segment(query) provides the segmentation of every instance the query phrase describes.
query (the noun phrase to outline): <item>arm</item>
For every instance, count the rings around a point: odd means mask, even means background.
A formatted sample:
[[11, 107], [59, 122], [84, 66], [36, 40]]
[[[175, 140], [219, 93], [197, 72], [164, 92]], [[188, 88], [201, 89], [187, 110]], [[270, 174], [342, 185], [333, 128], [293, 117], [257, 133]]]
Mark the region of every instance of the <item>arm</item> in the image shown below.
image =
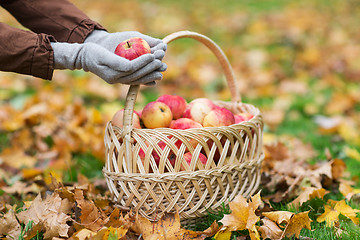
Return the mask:
[[36, 33], [45, 33], [54, 36], [57, 41], [61, 42], [78, 43], [82, 43], [87, 36], [95, 29], [104, 30], [104, 29], [100, 24], [93, 21], [79, 9], [67, 0], [0, 0], [0, 5], [8, 11], [24, 26]]
[[[47, 79], [52, 79], [53, 69], [83, 69], [94, 73], [109, 83], [140, 84], [154, 83], [155, 80], [160, 80], [162, 76], [161, 72], [166, 70], [166, 64], [161, 63], [160, 59], [164, 56], [165, 50], [164, 46], [160, 48], [157, 47], [162, 40], [154, 41], [158, 44], [152, 48], [152, 53], [147, 56], [141, 57], [135, 61], [129, 61], [116, 55], [106, 46], [90, 42], [82, 44], [89, 34], [96, 31], [105, 30], [102, 26], [91, 20], [82, 12], [66, 0], [51, 1], [47, 0], [0, 0], [0, 5], [6, 9], [22, 24], [38, 34], [20, 30], [10, 29], [10, 33], [1, 32], [0, 40], [7, 49], [4, 53], [0, 52], [0, 63], [7, 64], [9, 60], [12, 64], [5, 66], [1, 65], [0, 70], [27, 74]], [[15, 63], [17, 58], [22, 58], [19, 64]], [[7, 28], [11, 28], [4, 24], [0, 27]], [[91, 38], [98, 41], [97, 35]], [[35, 69], [34, 66], [41, 65], [39, 69]], [[57, 43], [52, 36], [56, 37]], [[129, 36], [125, 32], [124, 36]], [[11, 45], [15, 43], [17, 47]], [[47, 61], [44, 60], [47, 55]], [[102, 38], [104, 34], [100, 34]], [[15, 33], [16, 37], [12, 34]]]
[[49, 80], [52, 78], [54, 61], [52, 48], [50, 42], [51, 36], [44, 34], [38, 34], [28, 31], [17, 29], [9, 26], [3, 23], [0, 23], [0, 71], [7, 71], [34, 76]]

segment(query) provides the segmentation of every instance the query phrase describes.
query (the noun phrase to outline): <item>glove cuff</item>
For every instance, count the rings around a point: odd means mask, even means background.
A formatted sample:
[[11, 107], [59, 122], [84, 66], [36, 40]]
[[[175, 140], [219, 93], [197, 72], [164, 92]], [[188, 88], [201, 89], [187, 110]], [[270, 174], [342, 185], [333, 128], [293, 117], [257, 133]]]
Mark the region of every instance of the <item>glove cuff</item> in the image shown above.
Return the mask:
[[79, 54], [82, 48], [83, 44], [72, 43], [74, 44], [59, 42], [50, 42], [52, 49], [53, 47], [54, 57], [54, 69], [69, 69], [73, 70], [76, 69], [80, 69], [81, 67], [79, 63]]
[[107, 31], [103, 30], [95, 30], [89, 34], [86, 38], [84, 42], [85, 43], [91, 42], [94, 43], [98, 43], [96, 42], [100, 41], [109, 34]]

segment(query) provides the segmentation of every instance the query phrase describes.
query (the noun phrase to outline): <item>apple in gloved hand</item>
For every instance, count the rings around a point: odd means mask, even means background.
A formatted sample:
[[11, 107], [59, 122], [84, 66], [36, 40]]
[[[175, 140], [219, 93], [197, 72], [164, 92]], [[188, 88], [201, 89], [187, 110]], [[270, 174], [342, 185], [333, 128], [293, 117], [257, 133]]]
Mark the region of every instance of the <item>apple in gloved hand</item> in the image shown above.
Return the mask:
[[118, 44], [118, 45], [115, 50], [115, 54], [122, 57], [127, 58], [125, 59], [131, 60], [135, 59], [140, 56], [146, 54], [151, 53], [150, 47], [148, 43], [144, 40], [143, 39], [138, 37], [134, 37], [126, 40]]

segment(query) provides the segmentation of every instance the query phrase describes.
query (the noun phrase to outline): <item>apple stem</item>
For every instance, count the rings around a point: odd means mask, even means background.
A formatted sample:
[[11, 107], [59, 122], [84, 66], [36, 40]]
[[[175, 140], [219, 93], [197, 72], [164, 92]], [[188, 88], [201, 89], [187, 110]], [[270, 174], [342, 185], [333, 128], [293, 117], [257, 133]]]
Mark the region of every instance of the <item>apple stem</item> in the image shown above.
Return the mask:
[[128, 41], [126, 42], [129, 48], [131, 47]]

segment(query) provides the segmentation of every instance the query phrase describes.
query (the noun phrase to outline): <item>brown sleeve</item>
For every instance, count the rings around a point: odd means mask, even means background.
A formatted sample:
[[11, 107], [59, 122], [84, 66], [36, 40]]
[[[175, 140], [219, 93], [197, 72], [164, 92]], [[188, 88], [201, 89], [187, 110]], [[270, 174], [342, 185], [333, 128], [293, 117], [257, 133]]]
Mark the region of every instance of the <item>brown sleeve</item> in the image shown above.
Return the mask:
[[53, 70], [53, 51], [50, 44], [50, 40], [53, 40], [51, 36], [44, 34], [38, 34], [28, 31], [18, 29], [7, 25], [3, 23], [0, 23], [0, 71], [7, 71], [30, 75], [41, 78], [50, 80], [52, 78]]
[[67, 0], [0, 0], [0, 5], [8, 11], [24, 26], [37, 33], [45, 33], [54, 36], [58, 42], [82, 43], [89, 33], [90, 33], [95, 29], [101, 29], [106, 30], [98, 23], [93, 21], [79, 9]]

